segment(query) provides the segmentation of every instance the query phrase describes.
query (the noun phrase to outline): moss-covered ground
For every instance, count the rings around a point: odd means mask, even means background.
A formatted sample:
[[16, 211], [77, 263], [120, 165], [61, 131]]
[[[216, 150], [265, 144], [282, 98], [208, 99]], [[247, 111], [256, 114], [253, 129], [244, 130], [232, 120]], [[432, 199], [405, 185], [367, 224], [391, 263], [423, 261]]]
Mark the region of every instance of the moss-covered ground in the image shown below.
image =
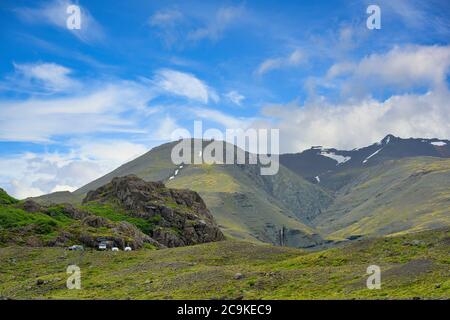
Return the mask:
[[[95, 251], [73, 252], [58, 248], [0, 247], [0, 296], [15, 299], [242, 299], [411, 299], [417, 297], [428, 299], [450, 299], [450, 258], [449, 254], [450, 230], [437, 230], [355, 242], [342, 247], [313, 252], [231, 240], [194, 246], [157, 250], [144, 249], [131, 252], [101, 252]], [[66, 286], [66, 267], [76, 263], [81, 269], [82, 290], [68, 290]], [[365, 271], [369, 265], [378, 265], [381, 269], [381, 290], [370, 290], [365, 286], [368, 275]], [[241, 279], [235, 279], [237, 273], [243, 274]]]

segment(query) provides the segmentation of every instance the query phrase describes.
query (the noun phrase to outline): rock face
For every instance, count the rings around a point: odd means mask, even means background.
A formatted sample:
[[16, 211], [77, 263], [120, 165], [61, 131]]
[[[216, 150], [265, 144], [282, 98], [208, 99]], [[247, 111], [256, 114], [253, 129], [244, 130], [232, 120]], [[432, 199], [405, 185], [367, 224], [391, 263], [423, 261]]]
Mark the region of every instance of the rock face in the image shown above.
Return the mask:
[[[25, 228], [15, 230], [14, 234], [8, 242], [21, 244], [25, 241], [28, 246], [67, 246], [74, 243], [83, 245], [87, 247], [97, 248], [101, 241], [109, 243], [113, 246], [123, 249], [128, 246], [134, 249], [142, 248], [146, 244], [150, 244], [157, 248], [164, 248], [165, 246], [152, 239], [151, 237], [145, 234], [134, 225], [125, 221], [114, 222], [103, 217], [97, 216], [81, 209], [77, 208], [70, 204], [63, 204], [55, 206], [49, 206], [41, 205], [34, 201], [29, 199], [18, 206], [29, 213], [44, 213], [51, 217], [55, 216], [55, 209], [57, 209], [57, 214], [61, 214], [77, 221], [73, 226], [69, 226], [62, 230], [57, 231], [57, 236], [47, 241], [43, 241], [35, 237], [36, 231], [36, 226], [31, 225]], [[103, 230], [101, 234], [96, 231]]]
[[95, 202], [104, 203], [113, 203], [123, 208], [131, 216], [157, 221], [155, 226], [148, 236], [164, 246], [173, 247], [223, 240], [224, 237], [202, 199], [196, 192], [188, 190], [179, 190], [166, 188], [162, 182], [147, 182], [132, 175], [114, 178], [111, 182], [95, 190], [88, 193], [83, 203]]

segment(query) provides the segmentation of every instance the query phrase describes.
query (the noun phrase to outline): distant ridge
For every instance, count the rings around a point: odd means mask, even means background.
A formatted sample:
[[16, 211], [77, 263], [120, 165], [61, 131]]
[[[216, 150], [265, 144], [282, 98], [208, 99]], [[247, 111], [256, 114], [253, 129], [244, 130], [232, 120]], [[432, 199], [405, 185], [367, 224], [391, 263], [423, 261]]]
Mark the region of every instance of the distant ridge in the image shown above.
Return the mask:
[[401, 138], [389, 135], [368, 146], [348, 151], [316, 146], [299, 153], [280, 155], [280, 169], [278, 174], [273, 176], [260, 176], [258, 165], [174, 165], [169, 155], [176, 142], [167, 143], [155, 148], [138, 158], [121, 166], [110, 173], [86, 185], [72, 193], [57, 193], [35, 198], [39, 202], [66, 202], [79, 203], [87, 193], [109, 182], [115, 177], [133, 174], [147, 181], [164, 181], [169, 187], [195, 190], [200, 194], [226, 236], [239, 239], [298, 247], [307, 247], [328, 244], [328, 240], [356, 239], [362, 236], [372, 236], [436, 228], [449, 225], [450, 141], [441, 139]]

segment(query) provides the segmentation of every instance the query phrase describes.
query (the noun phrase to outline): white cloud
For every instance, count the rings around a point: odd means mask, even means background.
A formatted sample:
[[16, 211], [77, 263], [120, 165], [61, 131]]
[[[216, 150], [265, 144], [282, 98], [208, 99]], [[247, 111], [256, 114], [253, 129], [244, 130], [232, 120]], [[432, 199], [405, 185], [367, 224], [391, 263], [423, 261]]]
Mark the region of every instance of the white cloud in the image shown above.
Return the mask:
[[58, 192], [67, 191], [72, 192], [76, 190], [78, 188], [66, 185], [57, 185], [50, 191], [51, 193]]
[[295, 49], [292, 53], [287, 56], [283, 57], [275, 58], [268, 59], [261, 63], [257, 69], [256, 74], [261, 76], [266, 73], [273, 70], [288, 67], [297, 66], [306, 60], [303, 52], [299, 49]]
[[175, 44], [179, 44], [180, 41], [183, 37], [185, 30], [180, 26], [184, 23], [185, 18], [182, 12], [177, 9], [167, 9], [155, 12], [148, 20], [148, 24], [165, 43], [169, 47]]
[[139, 84], [132, 82], [123, 81], [107, 84], [98, 88], [86, 89], [87, 93], [66, 97], [48, 98], [44, 99], [31, 97], [23, 101], [19, 100], [7, 100], [0, 102], [0, 108], [2, 116], [0, 120], [0, 140], [19, 141], [49, 141], [55, 136], [62, 136], [76, 134], [84, 134], [98, 132], [143, 132], [137, 125], [138, 120], [132, 119], [133, 111], [146, 111], [146, 104], [152, 97], [151, 90]]
[[14, 63], [15, 72], [13, 75], [6, 78], [6, 82], [3, 82], [2, 87], [3, 87], [9, 90], [22, 91], [30, 91], [44, 93], [51, 93], [63, 91], [70, 89], [75, 90], [79, 88], [80, 86], [79, 82], [69, 77], [72, 70], [63, 66], [53, 63], [38, 63], [20, 64]]
[[81, 29], [67, 29], [67, 19], [69, 16], [66, 11], [68, 6], [73, 4], [72, 2], [65, 0], [56, 0], [39, 7], [33, 8], [17, 8], [16, 12], [21, 19], [31, 24], [48, 24], [63, 29], [72, 34], [82, 41], [88, 43], [95, 43], [103, 40], [104, 34], [102, 27], [100, 25], [89, 12], [87, 9], [79, 5], [81, 12]]
[[349, 149], [368, 145], [379, 140], [389, 133], [403, 137], [446, 138], [450, 137], [450, 115], [448, 111], [448, 102], [450, 98], [450, 94], [447, 89], [439, 89], [422, 95], [418, 94], [409, 94], [393, 96], [384, 102], [372, 99], [366, 99], [362, 101], [333, 105], [322, 101], [307, 104], [303, 106], [294, 105], [270, 106], [264, 109], [264, 115], [276, 119], [272, 126], [280, 129], [281, 152], [298, 152], [314, 145], [320, 145], [345, 149]]
[[241, 95], [241, 94], [234, 90], [233, 90], [231, 91], [230, 91], [226, 94], [225, 95], [229, 101], [230, 100], [233, 103], [239, 106], [241, 106], [241, 102], [245, 99], [245, 96]]
[[252, 119], [248, 118], [240, 118], [229, 115], [217, 110], [205, 108], [193, 108], [189, 110], [197, 117], [205, 120], [212, 121], [219, 124], [228, 129], [246, 129], [249, 125]]
[[[427, 30], [427, 35], [435, 33], [442, 35], [449, 35], [450, 31], [448, 25], [448, 3], [444, 1], [431, 1], [409, 0], [398, 0], [394, 1], [386, 0], [379, 0], [378, 3], [382, 9], [382, 15], [388, 19], [397, 20], [400, 18], [401, 20], [410, 32]], [[367, 0], [368, 5], [373, 2]]]
[[191, 44], [203, 40], [217, 41], [221, 38], [227, 29], [231, 28], [233, 24], [237, 23], [244, 13], [244, 6], [227, 6], [221, 7], [215, 11], [205, 10], [207, 11], [186, 9], [183, 12], [176, 8], [169, 8], [155, 12], [152, 16], [149, 17], [148, 23], [153, 30], [162, 38], [165, 43], [169, 47], [173, 45], [182, 46], [186, 44]]
[[231, 6], [220, 8], [212, 18], [207, 22], [205, 26], [192, 31], [187, 35], [188, 39], [197, 41], [203, 39], [209, 39], [213, 41], [217, 41], [222, 35], [227, 28], [229, 28], [232, 23], [242, 16], [245, 9], [241, 6], [236, 7]]
[[173, 132], [179, 127], [176, 122], [172, 117], [168, 116], [167, 116], [161, 120], [158, 128], [155, 132], [152, 137], [152, 139], [157, 140], [170, 140]]
[[154, 81], [156, 85], [165, 91], [176, 95], [185, 97], [192, 100], [201, 102], [205, 104], [209, 102], [210, 99], [216, 102], [219, 100], [218, 96], [213, 89], [209, 87], [202, 81], [193, 75], [188, 73], [185, 73], [169, 69], [163, 69], [158, 72]]
[[368, 92], [377, 87], [392, 87], [401, 89], [419, 87], [434, 87], [445, 86], [446, 78], [450, 68], [450, 46], [412, 46], [395, 47], [387, 53], [381, 54], [372, 54], [355, 63], [348, 62], [338, 63], [332, 66], [329, 70], [327, 75], [327, 79], [339, 78], [340, 77], [345, 80], [343, 87], [344, 91], [350, 94], [360, 91], [364, 91]]
[[182, 19], [183, 19], [183, 15], [179, 10], [173, 9], [165, 9], [167, 10], [163, 10], [155, 12], [149, 19], [149, 24], [152, 26], [165, 27], [174, 25]]
[[85, 160], [94, 160], [102, 163], [106, 163], [110, 162], [119, 164], [122, 163], [127, 162], [148, 151], [146, 146], [123, 140], [77, 140], [76, 142], [72, 142], [76, 145], [80, 159]]
[[147, 147], [141, 144], [132, 143], [122, 140], [95, 140], [93, 141], [78, 141], [73, 143], [68, 151], [64, 153], [30, 153], [9, 155], [0, 159], [0, 185], [6, 189], [10, 194], [20, 199], [32, 196], [37, 196], [51, 192], [60, 191], [72, 191], [111, 171], [124, 163], [133, 159], [147, 151]]

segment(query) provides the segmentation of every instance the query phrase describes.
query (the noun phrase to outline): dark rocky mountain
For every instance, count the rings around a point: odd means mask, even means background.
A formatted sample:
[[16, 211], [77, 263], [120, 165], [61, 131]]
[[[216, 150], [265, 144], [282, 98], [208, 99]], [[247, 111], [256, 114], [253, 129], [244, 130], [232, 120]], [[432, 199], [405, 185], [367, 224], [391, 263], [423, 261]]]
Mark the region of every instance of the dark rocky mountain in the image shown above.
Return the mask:
[[147, 182], [135, 176], [116, 177], [109, 183], [93, 191], [89, 192], [84, 200], [83, 204], [99, 203], [104, 204], [115, 204], [126, 210], [127, 214], [133, 217], [153, 221], [155, 225], [149, 234], [155, 241], [168, 247], [175, 247], [222, 240], [224, 237], [202, 199], [197, 192], [189, 190], [179, 190], [166, 188], [162, 182]]
[[296, 173], [314, 183], [320, 184], [328, 189], [337, 190], [342, 187], [353, 178], [362, 172], [368, 167], [377, 165], [387, 160], [393, 160], [411, 157], [419, 157], [426, 156], [440, 158], [450, 158], [450, 140], [428, 139], [414, 139], [416, 138], [403, 139], [392, 135], [388, 135], [380, 141], [369, 146], [348, 151], [333, 149], [334, 148], [327, 149], [320, 146], [313, 147], [300, 153], [280, 155], [280, 163]]
[[[172, 163], [171, 156], [172, 148], [179, 142], [171, 142], [154, 148], [145, 154], [71, 193], [55, 193], [36, 198], [41, 203], [63, 202], [80, 203], [89, 192], [109, 183], [113, 178], [128, 175], [134, 175], [147, 181], [162, 181], [171, 188], [188, 189], [198, 192], [226, 236], [253, 241], [261, 241], [275, 244], [286, 243], [292, 246], [312, 246], [320, 243], [324, 240], [314, 229], [305, 224], [328, 206], [333, 200], [328, 192], [297, 175], [281, 165], [278, 174], [270, 176], [260, 176], [260, 164], [248, 164], [249, 153], [245, 154], [246, 164], [217, 164], [213, 165], [203, 164], [198, 165], [192, 164], [176, 165]], [[233, 150], [237, 150], [236, 146], [225, 144], [223, 149]], [[211, 141], [205, 141], [201, 142], [204, 149]], [[192, 160], [200, 155], [192, 153]], [[284, 229], [283, 237], [279, 236]]]

